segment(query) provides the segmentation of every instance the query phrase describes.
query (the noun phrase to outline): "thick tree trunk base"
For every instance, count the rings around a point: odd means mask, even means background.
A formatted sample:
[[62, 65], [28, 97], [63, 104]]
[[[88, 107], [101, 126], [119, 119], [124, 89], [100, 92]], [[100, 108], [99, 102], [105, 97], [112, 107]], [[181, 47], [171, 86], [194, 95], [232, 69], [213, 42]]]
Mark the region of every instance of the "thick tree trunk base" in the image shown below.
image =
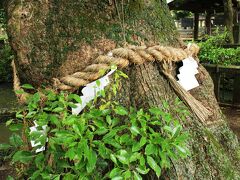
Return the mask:
[[[191, 92], [193, 96], [204, 104], [213, 114], [206, 124], [202, 124], [197, 118], [192, 115], [189, 116], [187, 120], [182, 122], [183, 125], [186, 131], [188, 131], [191, 137], [188, 146], [191, 152], [191, 156], [186, 159], [173, 162], [171, 170], [166, 170], [162, 177], [168, 177], [171, 179], [240, 179], [240, 151], [238, 139], [228, 126], [217, 102], [215, 97], [213, 83], [207, 71], [200, 65], [198, 79], [201, 85], [193, 90]], [[128, 83], [129, 85], [129, 92], [131, 104], [139, 108], [145, 107], [146, 108], [154, 106], [163, 107], [163, 102], [167, 101], [170, 106], [169, 111], [176, 112], [176, 106], [174, 102], [177, 97], [169, 83], [161, 73], [159, 66], [155, 63], [151, 63], [131, 68], [130, 72], [128, 72], [130, 79]], [[153, 175], [147, 179], [156, 178]], [[175, 117], [179, 119], [178, 114]], [[126, 85], [125, 87], [125, 94], [126, 92]]]
[[[49, 83], [53, 77], [59, 77], [73, 73], [82, 69], [100, 54], [105, 54], [116, 46], [120, 46], [126, 43], [139, 45], [144, 44], [160, 43], [164, 45], [180, 46], [180, 42], [176, 33], [176, 29], [165, 1], [139, 0], [133, 1], [121, 0], [111, 0], [107, 1], [97, 0], [51, 0], [45, 1], [9, 0], [8, 14], [9, 18], [8, 24], [11, 43], [16, 53], [17, 60], [16, 65], [22, 82], [30, 83], [39, 87], [43, 82]], [[239, 179], [240, 168], [239, 155], [239, 144], [236, 137], [227, 125], [215, 98], [213, 84], [209, 75], [204, 68], [200, 65], [198, 79], [201, 86], [191, 91], [191, 94], [205, 106], [213, 114], [205, 124], [200, 123], [199, 119], [191, 113], [186, 120], [181, 122], [191, 137], [188, 143], [191, 154], [189, 158], [177, 161], [173, 161], [171, 170], [166, 170], [161, 178], [180, 179]], [[173, 111], [176, 119], [181, 119], [176, 111], [177, 108], [175, 102], [177, 96], [170, 84], [161, 72], [161, 68], [156, 62], [137, 66], [130, 66], [126, 71], [130, 79], [124, 81], [123, 87], [118, 97], [120, 102], [128, 106], [134, 106], [137, 108], [148, 108], [154, 106], [163, 107], [163, 102], [167, 100], [169, 107], [165, 111]], [[155, 179], [151, 175], [148, 179]]]

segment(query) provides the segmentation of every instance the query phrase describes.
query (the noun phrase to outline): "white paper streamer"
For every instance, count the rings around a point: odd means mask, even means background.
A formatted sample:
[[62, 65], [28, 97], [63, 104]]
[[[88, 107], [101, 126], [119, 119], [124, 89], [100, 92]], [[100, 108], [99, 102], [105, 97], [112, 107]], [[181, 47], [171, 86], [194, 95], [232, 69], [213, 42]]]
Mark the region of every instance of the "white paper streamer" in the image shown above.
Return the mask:
[[[47, 129], [47, 125], [42, 126], [42, 129], [44, 130], [39, 130], [37, 129], [38, 125], [34, 120], [34, 126], [32, 127], [30, 127], [30, 133], [34, 132], [38, 132], [37, 131], [42, 133], [43, 135], [46, 134]], [[36, 143], [34, 140], [30, 140], [32, 141], [30, 142], [32, 147], [35, 147], [41, 145], [41, 144], [40, 142]], [[35, 153], [36, 151], [36, 153], [41, 152], [45, 150], [45, 146], [41, 146], [40, 148], [36, 149]], [[48, 141], [48, 137], [47, 140], [45, 141]]]
[[[82, 103], [78, 103], [74, 105], [78, 106], [76, 108], [72, 108], [72, 114], [77, 115], [83, 110], [88, 103], [96, 97], [100, 95], [99, 93], [103, 90], [104, 90], [105, 86], [106, 86], [110, 83], [109, 78], [110, 75], [114, 73], [116, 69], [112, 69], [111, 71], [101, 78], [88, 84], [82, 89], [82, 93], [83, 95], [81, 97]], [[97, 85], [97, 81], [99, 81], [99, 86]]]
[[181, 86], [187, 91], [188, 91], [199, 86], [199, 84], [195, 76], [198, 72], [197, 67], [198, 69], [198, 65], [197, 62], [191, 57], [185, 58], [187, 59], [182, 60], [183, 64], [183, 66], [179, 68], [180, 75], [179, 73], [177, 76], [179, 80], [180, 81], [178, 81]]

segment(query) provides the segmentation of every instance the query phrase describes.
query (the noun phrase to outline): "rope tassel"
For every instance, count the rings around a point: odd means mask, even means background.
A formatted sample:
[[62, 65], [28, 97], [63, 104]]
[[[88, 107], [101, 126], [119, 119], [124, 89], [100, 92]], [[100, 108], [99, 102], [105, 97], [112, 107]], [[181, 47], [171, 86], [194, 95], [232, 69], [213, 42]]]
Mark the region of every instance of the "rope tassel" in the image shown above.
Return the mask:
[[174, 89], [178, 96], [182, 101], [186, 103], [186, 104], [191, 110], [199, 119], [202, 123], [206, 123], [207, 119], [213, 114], [207, 109], [206, 109], [204, 105], [196, 99], [179, 84], [175, 79], [171, 73], [171, 64], [164, 63], [162, 67], [163, 67], [163, 69], [162, 71], [170, 83], [171, 87]]

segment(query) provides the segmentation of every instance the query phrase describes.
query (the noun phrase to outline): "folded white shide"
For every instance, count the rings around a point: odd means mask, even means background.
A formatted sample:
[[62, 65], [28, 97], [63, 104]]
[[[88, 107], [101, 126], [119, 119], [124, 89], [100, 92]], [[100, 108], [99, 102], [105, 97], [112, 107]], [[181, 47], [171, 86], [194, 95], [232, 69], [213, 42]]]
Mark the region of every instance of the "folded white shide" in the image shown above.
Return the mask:
[[179, 73], [177, 76], [179, 80], [178, 83], [187, 91], [188, 91], [199, 86], [199, 84], [195, 76], [197, 73], [198, 75], [198, 65], [196, 61], [191, 57], [189, 57], [183, 60], [182, 59], [183, 65], [183, 66], [179, 68], [180, 75]]

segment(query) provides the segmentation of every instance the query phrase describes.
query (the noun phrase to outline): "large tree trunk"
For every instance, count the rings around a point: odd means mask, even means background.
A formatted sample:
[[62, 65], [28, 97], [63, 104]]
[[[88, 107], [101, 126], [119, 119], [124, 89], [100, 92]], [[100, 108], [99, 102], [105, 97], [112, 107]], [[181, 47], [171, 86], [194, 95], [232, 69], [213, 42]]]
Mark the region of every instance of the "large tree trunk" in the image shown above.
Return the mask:
[[[11, 39], [11, 43], [17, 55], [17, 67], [21, 81], [31, 83], [38, 87], [43, 83], [49, 83], [53, 77], [60, 77], [81, 70], [88, 64], [98, 55], [102, 53], [106, 53], [115, 47], [124, 45], [125, 43], [134, 44], [148, 44], [159, 43], [167, 45], [178, 46], [181, 44], [178, 39], [172, 19], [166, 3], [154, 0], [139, 0], [133, 1], [121, 0], [78, 0], [40, 0], [36, 1], [24, 0], [11, 0], [8, 7], [9, 22], [9, 34]], [[174, 161], [171, 169], [166, 172], [163, 176], [172, 179], [213, 179], [238, 178], [240, 163], [238, 160], [239, 152], [239, 145], [236, 137], [229, 128], [215, 98], [213, 91], [213, 84], [209, 75], [201, 65], [198, 79], [202, 85], [190, 92], [197, 99], [203, 103], [205, 107], [214, 113], [203, 126], [195, 115], [190, 114], [186, 122], [182, 122], [186, 130], [190, 131], [191, 139], [188, 143], [191, 152], [191, 156], [184, 160]], [[174, 102], [177, 96], [167, 80], [161, 72], [161, 68], [157, 62], [136, 66], [131, 66], [125, 70], [130, 78], [124, 83], [124, 87], [120, 93], [126, 104], [134, 106], [138, 108], [147, 108], [151, 106], [162, 106], [162, 101], [168, 101], [170, 105], [170, 112], [174, 107]]]

